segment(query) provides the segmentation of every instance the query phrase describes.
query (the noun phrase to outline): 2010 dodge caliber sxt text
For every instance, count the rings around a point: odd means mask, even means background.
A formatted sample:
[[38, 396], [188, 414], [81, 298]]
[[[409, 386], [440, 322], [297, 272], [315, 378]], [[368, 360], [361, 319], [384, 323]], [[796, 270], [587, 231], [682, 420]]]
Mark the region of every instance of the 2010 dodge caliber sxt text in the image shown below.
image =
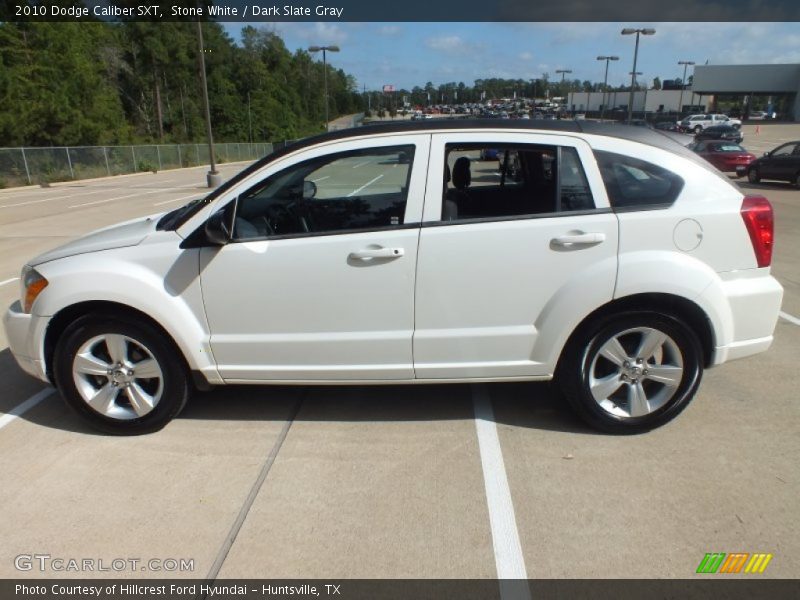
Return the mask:
[[11, 350], [24, 371], [56, 385], [68, 403], [98, 428], [111, 433], [144, 433], [161, 428], [184, 407], [191, 389], [230, 383], [433, 383], [556, 379], [568, 403], [593, 427], [612, 433], [635, 433], [658, 427], [681, 413], [697, 391], [704, 368], [767, 350], [771, 343], [784, 290], [770, 274], [774, 216], [767, 198], [746, 195], [695, 155], [656, 131], [586, 122], [451, 121], [414, 125], [373, 126], [318, 136], [268, 155], [204, 198], [172, 212], [103, 229], [31, 260], [22, 271], [22, 297], [3, 318]]

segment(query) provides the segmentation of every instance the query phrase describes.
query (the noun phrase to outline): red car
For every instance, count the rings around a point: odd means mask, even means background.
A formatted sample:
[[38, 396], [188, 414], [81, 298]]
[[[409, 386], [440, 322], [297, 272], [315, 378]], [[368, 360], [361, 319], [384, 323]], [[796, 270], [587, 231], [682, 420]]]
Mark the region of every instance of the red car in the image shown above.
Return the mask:
[[719, 140], [703, 140], [691, 144], [689, 148], [704, 158], [722, 172], [736, 172], [737, 176], [743, 175], [746, 171], [748, 166], [752, 161], [756, 160], [756, 156], [748, 152], [740, 145], [734, 142]]

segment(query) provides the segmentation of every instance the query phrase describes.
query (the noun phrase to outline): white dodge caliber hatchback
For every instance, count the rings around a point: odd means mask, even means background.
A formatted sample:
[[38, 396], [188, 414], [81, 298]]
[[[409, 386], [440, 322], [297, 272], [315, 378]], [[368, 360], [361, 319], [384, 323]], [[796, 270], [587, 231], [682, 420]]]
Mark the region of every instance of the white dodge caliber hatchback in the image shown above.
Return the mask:
[[357, 128], [308, 139], [265, 157], [204, 198], [172, 212], [103, 229], [31, 260], [22, 271], [22, 299], [11, 306], [3, 319], [12, 351], [23, 370], [56, 385], [70, 406], [105, 432], [129, 434], [158, 430], [179, 413], [193, 389], [225, 384], [433, 383], [556, 379], [566, 400], [589, 425], [612, 433], [635, 433], [655, 428], [680, 414], [697, 391], [703, 369], [766, 350], [772, 341], [783, 290], [770, 273], [773, 233], [773, 208], [762, 196], [747, 196], [695, 155], [663, 135], [642, 128], [581, 122], [450, 121]]

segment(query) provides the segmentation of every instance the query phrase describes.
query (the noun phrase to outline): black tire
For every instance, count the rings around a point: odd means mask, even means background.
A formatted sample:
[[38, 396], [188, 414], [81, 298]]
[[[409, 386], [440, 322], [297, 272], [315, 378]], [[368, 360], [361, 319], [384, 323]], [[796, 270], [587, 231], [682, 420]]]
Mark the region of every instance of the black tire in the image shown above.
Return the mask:
[[761, 178], [757, 168], [752, 166], [747, 172], [748, 181], [751, 183], [759, 183], [761, 180]]
[[694, 127], [694, 132], [696, 135], [702, 132], [703, 130], [702, 126], [698, 125]]
[[[577, 331], [564, 350], [557, 374], [558, 384], [573, 410], [590, 426], [601, 431], [614, 434], [635, 434], [651, 430], [672, 420], [684, 409], [695, 395], [702, 377], [703, 367], [701, 346], [696, 336], [688, 326], [679, 319], [652, 312], [628, 312], [595, 321]], [[604, 345], [615, 337], [625, 342], [622, 346], [631, 358], [635, 353], [636, 346], [645, 338], [637, 329], [655, 330], [669, 336], [670, 346], [679, 353], [683, 368], [674, 389], [646, 377], [648, 367], [652, 370], [658, 367], [677, 368], [663, 361], [671, 352], [666, 345], [658, 350], [660, 361], [654, 357], [637, 366], [645, 370], [637, 389], [643, 389], [648, 399], [652, 393], [654, 409], [643, 416], [619, 415], [632, 409], [626, 402], [632, 384], [624, 382], [604, 400], [605, 407], [591, 395], [590, 378], [603, 368], [607, 369], [605, 377], [612, 378], [615, 365], [598, 353]], [[663, 397], [663, 404], [655, 403]]]
[[792, 182], [795, 188], [800, 189], [800, 172], [796, 173]]
[[[185, 367], [172, 341], [165, 338], [164, 334], [152, 325], [126, 317], [103, 314], [94, 314], [82, 317], [69, 326], [60, 337], [55, 350], [53, 369], [55, 383], [67, 404], [95, 428], [103, 432], [116, 435], [137, 435], [159, 431], [184, 408], [189, 396], [190, 388]], [[113, 418], [95, 410], [82, 396], [73, 373], [73, 364], [80, 349], [98, 336], [123, 336], [129, 339], [123, 344], [133, 360], [151, 357], [157, 364], [161, 372], [156, 379], [133, 379], [142, 388], [151, 385], [158, 391], [154, 406], [145, 414], [131, 418]], [[118, 389], [116, 399], [109, 403], [118, 414], [134, 412], [129, 396], [118, 383], [112, 381], [111, 375], [84, 375], [83, 389], [98, 389], [108, 384]], [[107, 352], [105, 342], [97, 342], [94, 352]], [[113, 361], [107, 356], [101, 359], [107, 362]], [[142, 349], [149, 353], [149, 357], [143, 353]], [[133, 368], [138, 363], [132, 362]]]

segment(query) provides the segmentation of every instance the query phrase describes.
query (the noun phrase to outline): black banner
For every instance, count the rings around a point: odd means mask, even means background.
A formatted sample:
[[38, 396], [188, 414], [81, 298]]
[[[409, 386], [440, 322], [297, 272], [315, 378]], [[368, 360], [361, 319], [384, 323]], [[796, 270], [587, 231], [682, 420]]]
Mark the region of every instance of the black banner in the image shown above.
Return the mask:
[[586, 22], [701, 22], [740, 21], [785, 22], [800, 21], [800, 2], [796, 0], [655, 0], [561, 0], [550, 2], [515, 0], [476, 2], [460, 0], [405, 0], [401, 2], [377, 2], [373, 0], [285, 0], [275, 3], [264, 0], [4, 0], [0, 13], [0, 21], [111, 21], [132, 20], [151, 21], [214, 20], [224, 22], [339, 21], [344, 22], [392, 21], [401, 22]]
[[800, 598], [800, 580], [745, 579], [750, 576], [731, 578], [711, 576], [707, 579], [677, 580], [493, 580], [340, 580], [217, 580], [212, 582], [197, 580], [141, 580], [88, 579], [0, 580], [0, 597], [4, 600], [16, 599], [55, 600], [129, 600], [136, 598], [175, 600], [311, 600], [319, 598], [341, 600], [542, 600], [557, 599], [582, 600], [612, 598], [616, 600], [637, 599], [660, 600], [673, 599], [688, 600], [701, 599], [752, 600], [756, 599], [785, 600]]

